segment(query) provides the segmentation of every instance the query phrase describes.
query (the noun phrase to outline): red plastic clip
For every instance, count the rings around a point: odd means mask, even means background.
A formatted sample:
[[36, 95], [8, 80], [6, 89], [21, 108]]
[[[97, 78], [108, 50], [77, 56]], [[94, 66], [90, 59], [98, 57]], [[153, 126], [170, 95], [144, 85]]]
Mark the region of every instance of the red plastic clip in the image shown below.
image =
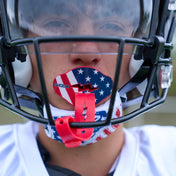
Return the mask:
[[75, 118], [68, 116], [61, 118], [57, 118], [55, 122], [55, 124], [57, 131], [65, 144], [65, 146], [71, 148], [76, 147], [81, 145], [82, 141], [85, 141], [91, 138], [94, 129], [92, 128], [71, 128], [70, 126], [70, 122], [93, 122], [95, 119], [95, 97], [93, 93], [75, 93]]

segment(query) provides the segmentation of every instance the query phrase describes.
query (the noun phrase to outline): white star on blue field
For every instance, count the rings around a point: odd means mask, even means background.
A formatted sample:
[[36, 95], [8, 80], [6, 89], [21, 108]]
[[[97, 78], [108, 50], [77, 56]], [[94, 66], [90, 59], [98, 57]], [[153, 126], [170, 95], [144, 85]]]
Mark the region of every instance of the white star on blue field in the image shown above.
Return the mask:
[[[93, 68], [89, 67], [79, 67], [79, 68], [72, 70], [72, 71], [74, 75], [77, 80], [77, 82], [81, 84], [82, 85], [91, 84], [92, 87], [97, 88], [99, 88], [94, 91], [90, 93], [93, 93], [95, 94], [96, 105], [97, 104], [104, 99], [110, 95], [112, 90], [112, 79], [109, 77], [103, 74], [97, 70]], [[83, 91], [86, 92], [88, 91]]]

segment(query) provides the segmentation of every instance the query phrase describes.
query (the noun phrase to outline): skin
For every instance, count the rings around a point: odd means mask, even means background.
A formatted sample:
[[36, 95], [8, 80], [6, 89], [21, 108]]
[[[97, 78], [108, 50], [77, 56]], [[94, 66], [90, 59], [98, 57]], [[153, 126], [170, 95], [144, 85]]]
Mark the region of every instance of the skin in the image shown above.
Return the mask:
[[[117, 51], [119, 45], [112, 43], [103, 43], [89, 42], [68, 42], [70, 43], [54, 44], [46, 44], [41, 46], [41, 50], [47, 52], [54, 52], [56, 49], [63, 52], [67, 52], [70, 54], [48, 54], [42, 55], [42, 63], [49, 100], [52, 105], [58, 108], [69, 110], [73, 110], [75, 108], [67, 102], [56, 94], [53, 88], [53, 82], [54, 78], [58, 75], [66, 72], [74, 68], [81, 66], [90, 66], [95, 68], [99, 70], [113, 79], [114, 75], [117, 56], [109, 54], [104, 54], [101, 52], [108, 51]], [[105, 176], [109, 171], [113, 164], [115, 160], [119, 155], [124, 143], [123, 125], [121, 123], [116, 131], [112, 134], [98, 142], [97, 143], [82, 147], [70, 148], [65, 148], [64, 144], [62, 144], [52, 139], [47, 137], [44, 130], [42, 126], [39, 127], [38, 139], [49, 152], [51, 157], [50, 164], [56, 165], [70, 169], [84, 176]], [[82, 35], [93, 35], [95, 31], [95, 27], [94, 22], [90, 17], [90, 15], [85, 15], [83, 13], [77, 25], [77, 34]], [[31, 88], [35, 91], [41, 93], [40, 81], [39, 81], [37, 65], [34, 55], [30, 55], [31, 60], [33, 69], [33, 75], [30, 84]], [[118, 87], [120, 88], [123, 85], [129, 80], [128, 68], [130, 56], [123, 56], [123, 60], [121, 68], [120, 78]], [[127, 25], [127, 29], [123, 31], [126, 35], [132, 35], [129, 31], [129, 25]], [[39, 35], [33, 31], [29, 33], [29, 37], [34, 37]], [[132, 47], [126, 45], [125, 51], [131, 53]], [[89, 7], [86, 14], [91, 14], [91, 8]], [[114, 17], [110, 17], [112, 18], [106, 19], [106, 21], [114, 20]], [[42, 21], [40, 21], [41, 25], [42, 27]]]
[[[63, 73], [65, 73], [74, 68], [81, 66], [88, 66], [93, 67], [114, 79], [115, 68], [117, 59], [116, 60], [117, 56], [98, 54], [87, 54], [87, 52], [101, 52], [99, 48], [99, 47], [103, 47], [107, 45], [111, 45], [107, 47], [114, 47], [115, 44], [98, 43], [88, 42], [78, 42], [80, 43], [70, 44], [66, 44], [60, 47], [65, 47], [65, 45], [68, 45], [74, 46], [71, 50], [70, 52], [77, 52], [80, 54], [76, 54], [54, 55], [43, 55], [42, 58], [42, 62], [45, 79], [49, 100], [52, 105], [58, 108], [69, 110], [73, 110], [74, 107], [72, 106], [67, 102], [56, 94], [53, 88], [53, 81], [55, 77]], [[30, 85], [34, 91], [39, 92], [41, 93], [41, 89], [40, 84], [38, 73], [37, 64], [34, 56], [31, 56], [31, 58], [33, 69], [33, 74]], [[123, 59], [120, 76], [119, 85], [119, 89], [123, 85], [129, 80], [129, 76], [127, 72], [128, 68], [129, 56], [128, 57], [124, 57]], [[81, 52], [86, 52], [86, 54], [81, 54]], [[53, 46], [44, 46], [48, 48]]]

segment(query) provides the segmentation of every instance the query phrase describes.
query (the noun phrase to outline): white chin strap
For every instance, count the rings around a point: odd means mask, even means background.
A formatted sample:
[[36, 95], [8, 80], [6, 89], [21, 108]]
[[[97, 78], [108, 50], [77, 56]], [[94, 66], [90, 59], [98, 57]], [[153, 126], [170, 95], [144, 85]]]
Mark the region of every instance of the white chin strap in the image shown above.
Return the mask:
[[[93, 134], [90, 139], [86, 141], [82, 141], [81, 145], [79, 146], [83, 146], [97, 142], [102, 139], [106, 137], [115, 131], [118, 126], [119, 125], [109, 125], [109, 126], [94, 128]], [[95, 122], [100, 121], [102, 121], [106, 119], [108, 111], [110, 100], [107, 101], [107, 102], [95, 108]], [[54, 122], [57, 118], [61, 118], [67, 116], [72, 116], [74, 119], [74, 111], [70, 111], [56, 108], [51, 105], [50, 106], [52, 115]], [[113, 119], [122, 116], [122, 106], [121, 102], [118, 91], [116, 94], [116, 98], [113, 112], [112, 117]], [[63, 143], [62, 139], [61, 138], [57, 131], [55, 126], [53, 126], [47, 125], [45, 131], [47, 135], [47, 136], [60, 142]], [[48, 118], [47, 117], [46, 113], [46, 109], [44, 106], [44, 117]]]

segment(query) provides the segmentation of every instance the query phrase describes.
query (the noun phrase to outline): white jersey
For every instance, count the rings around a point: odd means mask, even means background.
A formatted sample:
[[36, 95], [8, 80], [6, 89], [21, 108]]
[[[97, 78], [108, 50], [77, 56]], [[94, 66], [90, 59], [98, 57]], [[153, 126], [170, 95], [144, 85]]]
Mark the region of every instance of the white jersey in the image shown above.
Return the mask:
[[[125, 143], [120, 155], [116, 162], [114, 164], [112, 168], [115, 172], [114, 171], [114, 176], [176, 176], [176, 127], [163, 127], [152, 125], [146, 126], [133, 128], [124, 130], [125, 136]], [[0, 176], [49, 176], [45, 167], [38, 148], [36, 138], [38, 131], [38, 124], [33, 122], [29, 122], [25, 124], [4, 125], [0, 127]]]

